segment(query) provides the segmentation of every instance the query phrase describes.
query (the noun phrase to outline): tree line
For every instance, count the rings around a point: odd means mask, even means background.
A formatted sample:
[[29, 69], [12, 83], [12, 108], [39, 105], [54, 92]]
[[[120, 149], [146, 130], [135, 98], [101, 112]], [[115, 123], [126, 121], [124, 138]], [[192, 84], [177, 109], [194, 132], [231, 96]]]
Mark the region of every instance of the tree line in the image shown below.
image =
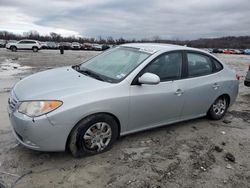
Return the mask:
[[246, 49], [250, 48], [250, 36], [242, 36], [236, 37], [232, 36], [217, 38], [202, 39], [192, 40], [171, 40], [161, 39], [160, 37], [156, 36], [151, 39], [124, 39], [123, 37], [116, 39], [112, 37], [102, 38], [104, 37], [90, 38], [78, 37], [72, 36], [68, 37], [64, 37], [57, 33], [52, 32], [48, 35], [41, 35], [36, 31], [31, 31], [25, 32], [21, 35], [22, 34], [16, 34], [6, 31], [0, 31], [0, 39], [8, 40], [12, 40], [31, 39], [41, 41], [67, 42], [91, 43], [108, 44], [119, 45], [119, 44], [139, 42], [149, 42], [166, 43], [182, 45], [186, 45], [191, 47], [202, 48], [229, 48], [242, 49]]

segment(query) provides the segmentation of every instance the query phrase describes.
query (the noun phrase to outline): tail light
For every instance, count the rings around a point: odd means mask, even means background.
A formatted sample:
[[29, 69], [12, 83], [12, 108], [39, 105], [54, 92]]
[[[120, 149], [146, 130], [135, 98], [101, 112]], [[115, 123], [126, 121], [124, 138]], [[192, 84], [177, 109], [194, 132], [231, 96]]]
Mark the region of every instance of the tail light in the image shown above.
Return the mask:
[[240, 75], [238, 74], [236, 74], [236, 79], [239, 80], [240, 80]]

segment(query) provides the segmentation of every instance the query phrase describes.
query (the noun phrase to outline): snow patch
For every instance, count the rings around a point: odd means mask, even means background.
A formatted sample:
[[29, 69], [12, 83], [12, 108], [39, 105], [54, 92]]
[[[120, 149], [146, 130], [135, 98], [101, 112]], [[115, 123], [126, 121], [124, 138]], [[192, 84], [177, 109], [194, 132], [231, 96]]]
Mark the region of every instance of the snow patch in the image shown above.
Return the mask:
[[26, 66], [22, 66], [16, 61], [14, 61], [10, 59], [6, 59], [4, 62], [0, 62], [0, 78], [5, 78], [18, 74], [23, 73], [29, 70], [32, 67]]

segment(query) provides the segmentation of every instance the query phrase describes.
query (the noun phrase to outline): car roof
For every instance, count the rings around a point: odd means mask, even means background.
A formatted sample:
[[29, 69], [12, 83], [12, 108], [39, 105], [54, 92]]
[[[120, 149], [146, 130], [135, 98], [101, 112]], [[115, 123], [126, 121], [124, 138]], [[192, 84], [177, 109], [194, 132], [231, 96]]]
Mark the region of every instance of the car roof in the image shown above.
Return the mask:
[[37, 40], [27, 39], [23, 39], [19, 41], [32, 41], [37, 42]]
[[205, 52], [203, 50], [195, 49], [197, 48], [192, 48], [185, 46], [171, 44], [153, 43], [127, 43], [129, 44], [124, 44], [120, 46], [126, 47], [137, 48], [143, 51], [150, 53], [154, 53], [160, 51], [165, 51], [182, 50], [192, 50]]

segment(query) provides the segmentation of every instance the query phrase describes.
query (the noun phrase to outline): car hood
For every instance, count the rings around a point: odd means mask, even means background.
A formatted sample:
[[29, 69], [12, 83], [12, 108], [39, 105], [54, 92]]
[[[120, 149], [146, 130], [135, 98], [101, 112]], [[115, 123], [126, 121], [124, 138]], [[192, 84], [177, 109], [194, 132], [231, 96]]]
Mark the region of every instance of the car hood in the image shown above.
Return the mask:
[[63, 67], [61, 68], [53, 69], [34, 74], [25, 78], [17, 83], [14, 87], [13, 90], [16, 96], [20, 101], [29, 100], [59, 100], [65, 97], [79, 93], [92, 92], [109, 87], [113, 84], [104, 82], [88, 76], [86, 76], [76, 71], [70, 67]]

